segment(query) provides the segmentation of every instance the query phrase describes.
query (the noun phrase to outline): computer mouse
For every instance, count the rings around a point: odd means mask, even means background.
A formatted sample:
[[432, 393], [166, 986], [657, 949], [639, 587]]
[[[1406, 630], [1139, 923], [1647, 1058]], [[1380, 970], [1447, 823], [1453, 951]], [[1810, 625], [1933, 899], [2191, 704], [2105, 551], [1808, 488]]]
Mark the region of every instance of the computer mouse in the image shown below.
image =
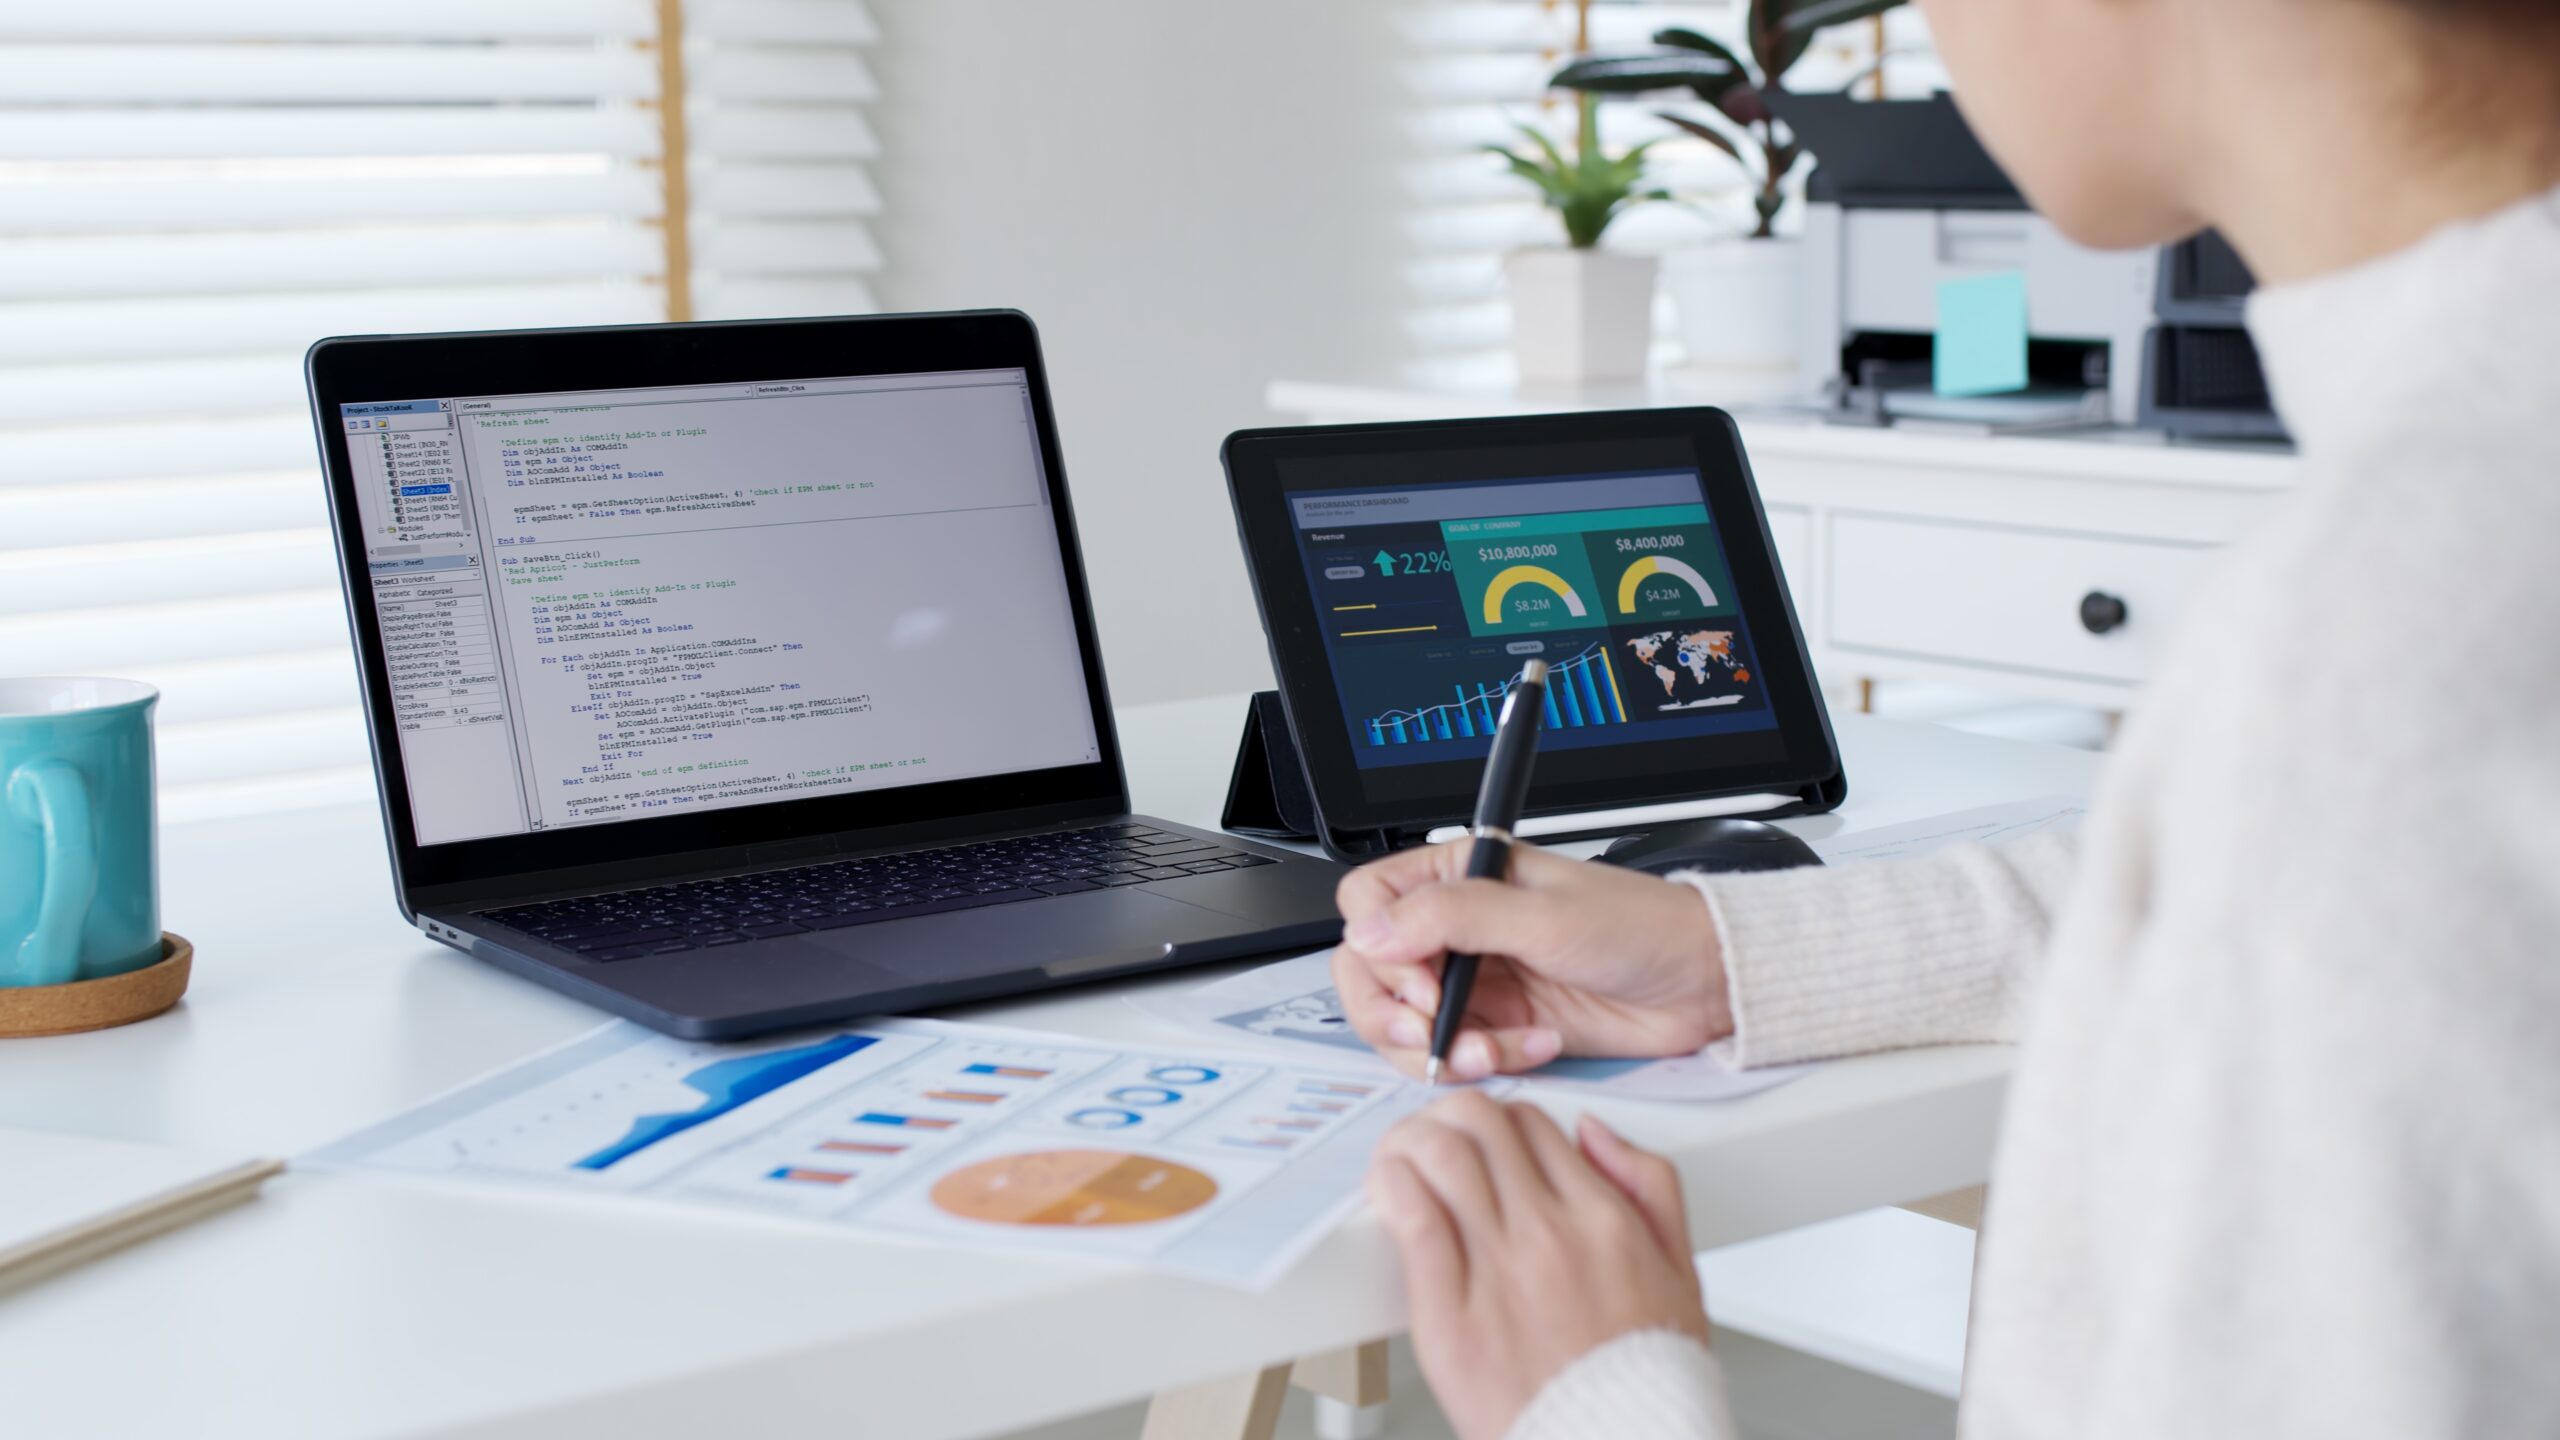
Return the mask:
[[1660, 876], [1683, 870], [1719, 872], [1775, 870], [1824, 863], [1805, 841], [1784, 829], [1762, 821], [1734, 818], [1715, 818], [1677, 824], [1615, 841], [1601, 857], [1604, 862]]

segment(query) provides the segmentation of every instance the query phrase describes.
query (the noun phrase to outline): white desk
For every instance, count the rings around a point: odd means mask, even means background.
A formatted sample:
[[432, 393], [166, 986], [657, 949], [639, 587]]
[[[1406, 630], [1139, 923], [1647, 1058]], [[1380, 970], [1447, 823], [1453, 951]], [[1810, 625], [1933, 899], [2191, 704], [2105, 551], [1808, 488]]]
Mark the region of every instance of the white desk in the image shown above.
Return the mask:
[[[474, 1435], [550, 1437], [807, 1432], [930, 1440], [998, 1432], [1398, 1331], [1404, 1318], [1387, 1243], [1367, 1216], [1356, 1217], [1270, 1294], [1250, 1295], [1167, 1278], [866, 1240], [811, 1226], [344, 1177], [287, 1175], [251, 1205], [0, 1301], [0, 1431], [13, 1437]], [[164, 842], [166, 923], [197, 943], [195, 989], [179, 1011], [124, 1031], [0, 1044], [0, 1123], [290, 1155], [596, 1024], [595, 1012], [426, 941], [396, 919], [377, 822], [369, 809], [341, 808], [172, 827]], [[1976, 1046], [1843, 1061], [1765, 1095], [1725, 1106], [1610, 1105], [1612, 1122], [1680, 1160], [1700, 1244], [1711, 1247], [1982, 1181], [2009, 1061], [2005, 1050]], [[1885, 824], [1995, 801], [2087, 790], [2094, 755], [1846, 714], [1837, 722], [1852, 789], [1844, 814], [1801, 823], [1810, 833]], [[1123, 717], [1136, 804], [1164, 817], [1214, 825], [1243, 704], [1232, 698], [1136, 708]], [[982, 1018], [1100, 1038], [1173, 1037], [1112, 988], [978, 1008]], [[1148, 983], [1196, 985], [1198, 971]]]
[[[2241, 536], [2294, 482], [2298, 464], [2289, 452], [2264, 446], [2173, 446], [2128, 433], [2065, 437], [1967, 436], [1825, 425], [1799, 414], [1742, 408], [1737, 413], [1815, 669], [1832, 685], [1855, 678], [1942, 681], [2027, 698], [2119, 711], [2132, 700], [2195, 575], [2213, 550]], [[1709, 404], [1714, 398], [1666, 378], [1648, 385], [1584, 391], [1529, 387], [1466, 390], [1279, 380], [1266, 393], [1272, 410], [1324, 424]], [[2094, 592], [2124, 601], [2124, 622], [2099, 634], [2082, 623], [2081, 601]]]

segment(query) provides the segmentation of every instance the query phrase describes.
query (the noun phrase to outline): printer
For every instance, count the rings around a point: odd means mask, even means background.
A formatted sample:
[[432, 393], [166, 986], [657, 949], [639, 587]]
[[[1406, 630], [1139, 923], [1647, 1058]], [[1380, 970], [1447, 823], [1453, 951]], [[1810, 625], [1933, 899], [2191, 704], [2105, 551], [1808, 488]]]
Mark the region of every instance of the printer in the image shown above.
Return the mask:
[[[1804, 325], [1799, 372], [1828, 393], [1835, 419], [1871, 423], [1971, 415], [1993, 426], [2114, 425], [2232, 438], [2278, 435], [2237, 310], [2246, 282], [2234, 284], [2235, 257], [2211, 235], [2163, 249], [2108, 252], [2077, 245], [2032, 209], [1943, 94], [1920, 101], [1860, 101], [1841, 95], [1770, 95], [1771, 106], [1819, 160], [1806, 191]], [[1999, 272], [2022, 272], [2027, 295], [2029, 391], [1963, 405], [1931, 394], [1931, 362], [1940, 282]]]

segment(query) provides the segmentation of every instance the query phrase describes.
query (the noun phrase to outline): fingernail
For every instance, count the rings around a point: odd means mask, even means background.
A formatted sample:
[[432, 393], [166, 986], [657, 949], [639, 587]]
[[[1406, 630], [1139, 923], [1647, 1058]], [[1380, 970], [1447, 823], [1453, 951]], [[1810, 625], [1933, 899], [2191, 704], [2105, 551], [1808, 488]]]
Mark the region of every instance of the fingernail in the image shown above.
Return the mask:
[[1410, 1015], [1401, 1015], [1392, 1020], [1389, 1027], [1389, 1039], [1396, 1047], [1407, 1049], [1418, 1049], [1427, 1044], [1428, 1038], [1425, 1028], [1417, 1017]]
[[1392, 920], [1383, 912], [1373, 912], [1352, 924], [1345, 932], [1345, 940], [1355, 948], [1369, 949], [1383, 943], [1393, 935]]
[[1491, 1042], [1480, 1034], [1470, 1034], [1461, 1037], [1452, 1049], [1451, 1066], [1461, 1077], [1470, 1080], [1483, 1078], [1493, 1073], [1496, 1067]]
[[1542, 1065], [1556, 1058], [1562, 1052], [1563, 1042], [1560, 1033], [1550, 1029], [1540, 1028], [1531, 1030], [1523, 1037], [1522, 1046], [1525, 1057], [1534, 1064]]
[[1436, 1013], [1438, 997], [1436, 989], [1427, 977], [1418, 977], [1398, 992], [1398, 998], [1418, 1013]]

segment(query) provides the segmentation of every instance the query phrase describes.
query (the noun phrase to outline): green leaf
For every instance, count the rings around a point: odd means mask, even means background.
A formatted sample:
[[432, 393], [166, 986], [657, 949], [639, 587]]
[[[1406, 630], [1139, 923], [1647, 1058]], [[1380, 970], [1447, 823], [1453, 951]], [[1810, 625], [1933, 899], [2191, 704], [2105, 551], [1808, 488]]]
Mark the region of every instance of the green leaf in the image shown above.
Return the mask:
[[1747, 78], [1739, 66], [1727, 60], [1709, 55], [1667, 54], [1614, 57], [1586, 57], [1570, 63], [1551, 77], [1550, 86], [1597, 93], [1630, 94], [1673, 88], [1693, 89], [1704, 96]]
[[1671, 27], [1655, 32], [1652, 38], [1655, 44], [1691, 50], [1722, 60], [1736, 73], [1748, 77], [1748, 68], [1736, 54], [1722, 43], [1694, 30], [1683, 27]]
[[1764, 85], [1776, 86], [1788, 70], [1808, 51], [1819, 30], [1876, 16], [1897, 7], [1901, 0], [1777, 0], [1770, 6], [1774, 32], [1767, 40], [1765, 48], [1755, 44], [1755, 52], [1763, 56]]
[[1763, 84], [1775, 83], [1783, 74], [1788, 65], [1780, 57], [1785, 34], [1784, 17], [1792, 7], [1792, 0], [1750, 0], [1746, 20], [1746, 44], [1759, 72]]
[[1562, 154], [1555, 142], [1542, 131], [1528, 124], [1514, 121], [1515, 127], [1536, 145], [1549, 165], [1560, 173], [1573, 167]]
[[1787, 32], [1805, 35], [1836, 25], [1870, 18], [1900, 7], [1905, 0], [1797, 0], [1786, 8], [1779, 22]]
[[[1534, 126], [1515, 122], [1515, 127], [1537, 147], [1531, 155], [1500, 145], [1485, 144], [1480, 149], [1502, 158], [1511, 173], [1538, 186], [1545, 204], [1557, 210], [1573, 245], [1586, 248], [1596, 244], [1614, 217], [1630, 205], [1669, 197], [1661, 188], [1641, 188], [1652, 142], [1636, 145], [1614, 155], [1597, 142], [1587, 147], [1577, 145], [1569, 159], [1556, 141]], [[1598, 97], [1585, 91], [1578, 106], [1588, 127], [1597, 115]]]
[[1714, 146], [1740, 163], [1748, 163], [1735, 141], [1723, 133], [1700, 121], [1668, 112], [1657, 112], [1657, 117]]
[[1738, 125], [1766, 124], [1772, 115], [1759, 87], [1736, 87], [1725, 94], [1718, 106], [1719, 110]]
[[1598, 117], [1598, 96], [1582, 91], [1578, 96], [1579, 132], [1582, 142], [1577, 146], [1576, 167], [1586, 179], [1598, 179], [1611, 173], [1611, 164], [1600, 141]]
[[1571, 189], [1563, 178], [1524, 159], [1510, 156], [1510, 167], [1513, 174], [1528, 181], [1537, 187], [1546, 203], [1554, 203]]

